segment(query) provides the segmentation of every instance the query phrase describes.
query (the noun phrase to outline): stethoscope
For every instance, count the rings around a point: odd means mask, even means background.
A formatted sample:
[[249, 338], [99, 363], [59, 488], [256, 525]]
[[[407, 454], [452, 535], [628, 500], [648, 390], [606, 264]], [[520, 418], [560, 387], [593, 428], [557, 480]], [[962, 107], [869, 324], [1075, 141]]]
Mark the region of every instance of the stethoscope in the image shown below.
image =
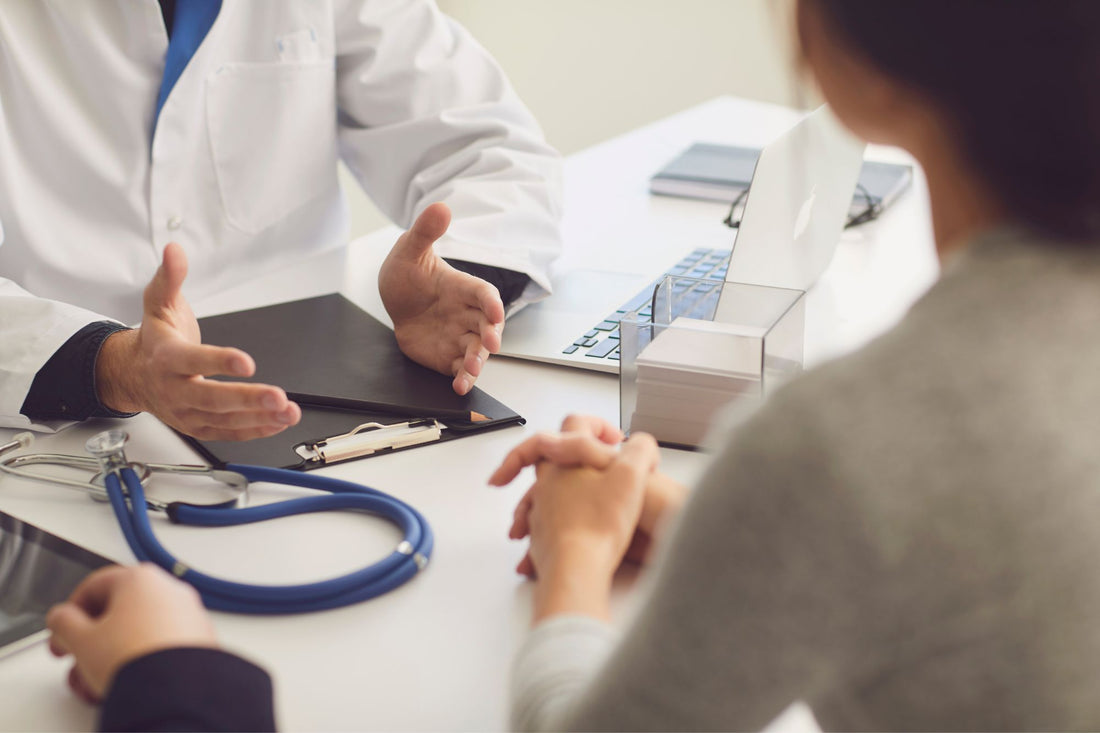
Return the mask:
[[[400, 586], [426, 567], [433, 548], [433, 534], [425, 518], [411, 506], [387, 494], [356, 483], [295, 471], [229, 463], [221, 468], [192, 465], [136, 463], [128, 461], [123, 450], [129, 435], [123, 430], [109, 430], [91, 437], [84, 445], [90, 456], [55, 454], [33, 454], [10, 457], [0, 461], [0, 471], [15, 476], [80, 488], [100, 500], [109, 500], [127, 542], [138, 560], [152, 562], [195, 587], [209, 609], [248, 614], [294, 614], [329, 609], [365, 601]], [[164, 512], [172, 523], [212, 527], [234, 526], [302, 514], [341, 510], [360, 510], [388, 520], [399, 527], [405, 536], [390, 555], [371, 565], [345, 576], [313, 583], [283, 586], [253, 585], [227, 581], [194, 570], [169, 553], [155, 537], [148, 511]], [[183, 502], [167, 503], [146, 498], [143, 483], [154, 473], [171, 473], [208, 477], [227, 485], [237, 493], [234, 498], [220, 503], [199, 505]], [[327, 493], [252, 507], [244, 507], [249, 482], [264, 482], [311, 489]], [[99, 471], [87, 482], [26, 470], [31, 465], [49, 465]], [[31, 444], [32, 434], [22, 432], [0, 448], [0, 456]]]

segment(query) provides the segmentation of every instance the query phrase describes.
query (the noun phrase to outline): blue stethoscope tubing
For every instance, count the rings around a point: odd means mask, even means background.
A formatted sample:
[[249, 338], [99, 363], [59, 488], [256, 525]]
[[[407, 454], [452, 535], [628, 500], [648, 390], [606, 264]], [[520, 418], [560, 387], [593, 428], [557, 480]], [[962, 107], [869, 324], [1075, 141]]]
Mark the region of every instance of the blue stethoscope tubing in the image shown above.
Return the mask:
[[[223, 580], [191, 569], [172, 556], [155, 537], [146, 507], [144, 490], [135, 471], [128, 467], [106, 474], [105, 480], [108, 497], [126, 540], [138, 560], [151, 562], [191, 584], [200, 594], [209, 609], [246, 614], [295, 614], [331, 609], [364, 601], [394, 589], [411, 579], [426, 565], [434, 545], [433, 533], [426, 519], [411, 506], [382, 492], [348, 481], [282, 469], [230, 464], [224, 468], [241, 474], [251, 482], [277, 483], [323, 491], [325, 495], [305, 497], [253, 507], [234, 509], [221, 505], [205, 506], [177, 503], [169, 506], [169, 518], [175, 523], [197, 526], [234, 526], [301, 514], [340, 510], [359, 510], [388, 519], [402, 530], [406, 538], [394, 552], [377, 563], [343, 576], [314, 583], [284, 586], [252, 585]], [[129, 501], [122, 487], [124, 482]]]

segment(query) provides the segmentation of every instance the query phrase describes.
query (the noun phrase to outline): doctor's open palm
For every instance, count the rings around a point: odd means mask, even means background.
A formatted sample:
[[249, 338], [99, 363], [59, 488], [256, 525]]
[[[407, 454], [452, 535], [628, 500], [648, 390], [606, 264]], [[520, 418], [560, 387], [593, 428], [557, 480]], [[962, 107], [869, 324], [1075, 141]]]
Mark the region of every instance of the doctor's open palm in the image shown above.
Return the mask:
[[201, 344], [199, 325], [180, 289], [187, 273], [187, 261], [182, 247], [173, 243], [166, 247], [161, 265], [144, 292], [142, 325], [137, 329], [113, 333], [104, 343], [96, 363], [96, 387], [100, 403], [119, 412], [149, 412], [173, 428], [197, 438], [211, 440], [245, 440], [273, 435], [300, 421], [300, 407], [289, 401], [283, 389], [270, 385], [222, 382], [206, 378], [214, 376], [252, 376], [256, 367], [251, 357], [239, 349]]
[[379, 291], [385, 308], [393, 320], [396, 338], [402, 351], [416, 362], [442, 373], [452, 375], [454, 392], [465, 394], [472, 388], [489, 354], [499, 352], [505, 313], [501, 297], [495, 287], [483, 280], [455, 269], [433, 251], [432, 246], [447, 231], [451, 217], [449, 209], [443, 203], [436, 203], [424, 210], [410, 229], [398, 239], [379, 271]]

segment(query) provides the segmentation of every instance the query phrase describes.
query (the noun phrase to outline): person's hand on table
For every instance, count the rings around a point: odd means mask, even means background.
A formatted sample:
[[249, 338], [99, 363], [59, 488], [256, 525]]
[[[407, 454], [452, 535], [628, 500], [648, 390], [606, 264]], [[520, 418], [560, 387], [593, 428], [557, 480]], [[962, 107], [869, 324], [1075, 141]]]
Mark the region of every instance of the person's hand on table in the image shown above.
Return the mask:
[[49, 645], [54, 656], [64, 657], [71, 654], [75, 661], [68, 678], [70, 687], [76, 695], [93, 704], [102, 700], [119, 670], [128, 662], [160, 650], [183, 647], [218, 648], [218, 643], [210, 618], [193, 588], [153, 565], [146, 564], [132, 567], [112, 566], [93, 572], [74, 591], [67, 602], [54, 606], [47, 615], [46, 622], [51, 634]]
[[[537, 436], [514, 450], [490, 480], [500, 486], [515, 476], [524, 465], [536, 465], [536, 480], [517, 510], [511, 537], [530, 536], [530, 547], [526, 561], [538, 580], [535, 595], [535, 621], [560, 613], [580, 613], [606, 619], [610, 581], [633, 540], [644, 506], [647, 480], [659, 464], [659, 455], [654, 438], [645, 434], [634, 435], [617, 450], [613, 445], [622, 435], [608, 424], [588, 418], [569, 418], [565, 424], [576, 429], [565, 433], [556, 441], [548, 436]], [[558, 462], [538, 459], [543, 453], [556, 455]], [[602, 463], [598, 468], [589, 464]]]
[[273, 435], [300, 421], [301, 412], [281, 388], [269, 385], [209, 380], [205, 378], [218, 375], [249, 377], [256, 371], [252, 358], [240, 349], [202, 344], [197, 320], [180, 290], [187, 273], [187, 259], [180, 245], [171, 243], [164, 250], [162, 263], [144, 293], [143, 320], [139, 329], [115, 332], [105, 340], [96, 362], [96, 389], [101, 404], [120, 412], [148, 412], [184, 434], [207, 440], [245, 440]]
[[[618, 455], [618, 446], [623, 437], [620, 429], [595, 416], [573, 415], [563, 421], [560, 433], [542, 433], [525, 440], [508, 454], [488, 481], [493, 486], [503, 486], [514, 480], [525, 467], [541, 465], [547, 463], [563, 467], [588, 467], [605, 470]], [[646, 477], [643, 507], [633, 537], [623, 559], [643, 564], [648, 557], [655, 535], [667, 516], [676, 512], [687, 496], [686, 487], [656, 469]], [[522, 539], [528, 535], [532, 493], [530, 489], [517, 506], [509, 535], [512, 539]], [[535, 569], [529, 553], [517, 565], [516, 571], [533, 578]]]
[[402, 351], [413, 360], [436, 371], [453, 376], [453, 390], [459, 394], [467, 394], [472, 387], [490, 353], [497, 353], [500, 349], [505, 313], [500, 295], [490, 283], [456, 269], [434, 253], [433, 244], [446, 232], [450, 222], [450, 211], [443, 203], [436, 203], [424, 210], [410, 229], [399, 238], [381, 266], [379, 274], [379, 291], [384, 305], [393, 322], [397, 341]]

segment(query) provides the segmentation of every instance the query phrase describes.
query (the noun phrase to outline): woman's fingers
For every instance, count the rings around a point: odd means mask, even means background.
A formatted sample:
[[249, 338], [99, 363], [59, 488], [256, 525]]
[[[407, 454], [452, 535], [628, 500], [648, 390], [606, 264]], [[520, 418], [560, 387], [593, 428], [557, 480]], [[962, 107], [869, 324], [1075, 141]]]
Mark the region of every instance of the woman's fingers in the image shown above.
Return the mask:
[[615, 448], [594, 438], [592, 435], [583, 433], [567, 434], [540, 433], [522, 442], [508, 454], [489, 480], [490, 485], [503, 486], [512, 481], [525, 467], [534, 465], [542, 461], [547, 461], [562, 466], [587, 466], [595, 468], [604, 468], [613, 460], [616, 454]]
[[524, 556], [516, 566], [516, 572], [529, 578], [535, 578], [535, 568], [529, 552]]
[[591, 434], [602, 442], [613, 445], [619, 444], [623, 439], [623, 433], [618, 427], [603, 419], [592, 415], [578, 414], [572, 414], [565, 418], [562, 425], [562, 432], [574, 432]]
[[628, 463], [645, 474], [651, 473], [658, 467], [660, 460], [658, 444], [651, 434], [643, 433], [635, 433], [623, 443], [619, 455], [621, 461]]
[[529, 521], [529, 516], [532, 505], [532, 497], [533, 489], [529, 489], [525, 494], [518, 504], [514, 512], [512, 525], [509, 532], [510, 539], [521, 539], [527, 536], [530, 528]]

